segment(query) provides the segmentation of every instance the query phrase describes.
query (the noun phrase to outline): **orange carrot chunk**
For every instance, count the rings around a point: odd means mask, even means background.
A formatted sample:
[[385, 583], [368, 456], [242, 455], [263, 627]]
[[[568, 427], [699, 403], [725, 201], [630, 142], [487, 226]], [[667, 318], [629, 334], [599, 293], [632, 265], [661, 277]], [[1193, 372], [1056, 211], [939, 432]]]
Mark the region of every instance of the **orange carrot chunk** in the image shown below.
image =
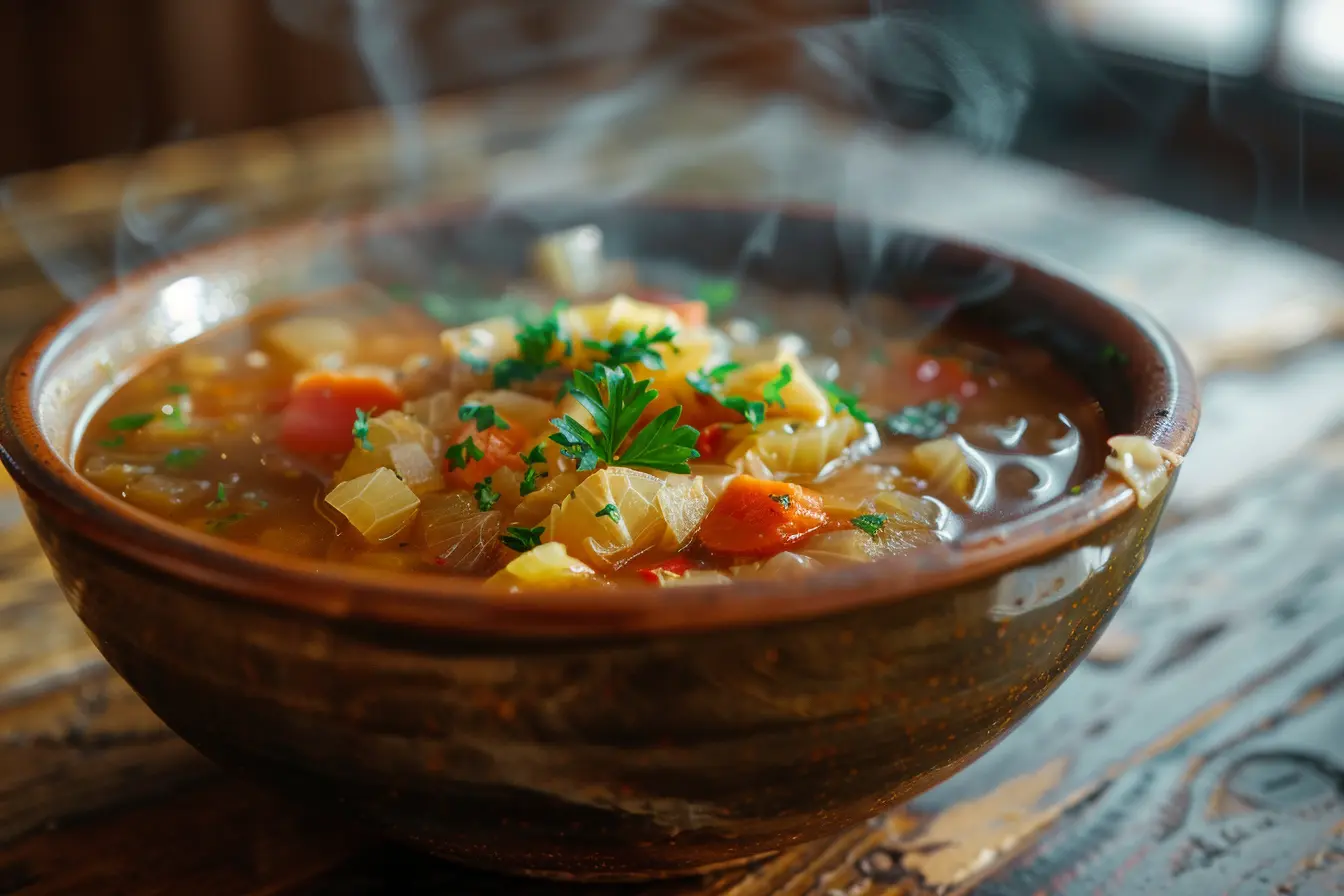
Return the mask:
[[[532, 440], [532, 436], [515, 422], [506, 431], [494, 426], [483, 432], [479, 431], [475, 421], [471, 421], [459, 430], [449, 445], [458, 444], [470, 437], [481, 456], [477, 459], [474, 452], [459, 452], [456, 456], [450, 451], [443, 461], [443, 472], [445, 481], [450, 487], [469, 488], [502, 467], [522, 471], [525, 466], [519, 454]], [[459, 465], [458, 460], [466, 460], [465, 466]]]
[[701, 526], [698, 539], [712, 551], [738, 555], [766, 556], [781, 552], [824, 526], [827, 520], [821, 496], [796, 484], [763, 480], [742, 474], [731, 481]]
[[297, 380], [288, 403], [282, 413], [280, 441], [284, 448], [295, 453], [334, 454], [349, 451], [354, 443], [352, 433], [358, 410], [373, 415], [380, 411], [401, 408], [403, 400], [402, 393], [390, 380], [372, 371], [322, 371], [306, 374]]

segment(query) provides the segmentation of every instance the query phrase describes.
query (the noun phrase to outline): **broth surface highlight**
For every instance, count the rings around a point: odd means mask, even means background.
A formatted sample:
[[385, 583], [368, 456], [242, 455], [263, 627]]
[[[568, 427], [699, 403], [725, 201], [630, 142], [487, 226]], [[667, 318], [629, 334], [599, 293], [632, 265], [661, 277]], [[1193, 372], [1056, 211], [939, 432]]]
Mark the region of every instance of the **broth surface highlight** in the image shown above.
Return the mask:
[[[1107, 433], [1098, 403], [1039, 349], [942, 330], [917, 339], [881, 339], [858, 327], [832, 297], [729, 296], [726, 284], [708, 283], [698, 301], [625, 283], [624, 295], [556, 305], [557, 286], [512, 285], [504, 302], [468, 303], [361, 285], [265, 310], [171, 350], [130, 379], [95, 416], [80, 446], [78, 469], [97, 486], [148, 512], [220, 538], [296, 556], [399, 570], [487, 577], [504, 588], [538, 588], [626, 580], [664, 586], [799, 574], [890, 555], [1023, 514], [1072, 490], [1103, 470]], [[792, 330], [770, 333], [715, 306], [732, 298], [734, 311], [768, 308]], [[467, 308], [492, 317], [445, 328]]]

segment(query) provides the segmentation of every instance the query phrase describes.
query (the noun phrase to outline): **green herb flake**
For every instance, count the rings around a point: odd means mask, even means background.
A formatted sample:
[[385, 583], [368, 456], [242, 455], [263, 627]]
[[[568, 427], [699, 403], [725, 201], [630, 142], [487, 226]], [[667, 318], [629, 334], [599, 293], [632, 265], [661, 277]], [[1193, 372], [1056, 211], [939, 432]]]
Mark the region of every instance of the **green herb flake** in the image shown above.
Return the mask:
[[730, 373], [740, 368], [740, 364], [730, 362], [719, 365], [709, 370], [693, 372], [686, 377], [687, 383], [698, 392], [715, 399], [724, 407], [741, 414], [746, 422], [755, 427], [764, 421], [766, 406], [764, 402], [750, 400], [740, 396], [719, 396], [718, 386], [722, 385]]
[[117, 435], [112, 438], [99, 441], [99, 445], [104, 448], [113, 449], [121, 447], [125, 444], [126, 440], [123, 435]]
[[782, 397], [782, 390], [792, 382], [793, 369], [791, 364], [784, 364], [780, 369], [778, 376], [764, 384], [762, 391], [762, 396], [767, 407], [772, 404], [777, 404], [779, 408], [784, 409], [785, 403]]
[[[539, 475], [534, 467], [530, 466], [525, 469], [519, 488], [520, 497], [524, 497], [537, 491], [539, 487], [538, 482]], [[543, 472], [539, 476], [544, 477], [549, 474]]]
[[218, 482], [216, 491], [215, 498], [206, 505], [206, 509], [212, 510], [222, 508], [228, 506], [227, 487], [223, 482]]
[[210, 520], [206, 521], [206, 529], [211, 532], [218, 532], [230, 526], [247, 518], [247, 513], [236, 512], [222, 518]]
[[498, 414], [492, 405], [472, 404], [465, 404], [459, 409], [458, 416], [462, 422], [475, 421], [477, 431], [482, 432], [493, 427], [503, 430], [510, 430], [510, 425]]
[[618, 506], [612, 503], [608, 503], [601, 509], [595, 513], [595, 517], [609, 517], [614, 523], [621, 523], [621, 516]]
[[711, 309], [718, 310], [732, 305], [738, 298], [738, 287], [733, 281], [721, 279], [709, 279], [700, 281], [697, 285], [694, 294], [695, 299], [703, 302]]
[[1069, 495], [1077, 495], [1081, 494], [1083, 489], [1081, 485], [1073, 485], [1069, 490]]
[[190, 388], [185, 384], [170, 384], [166, 390], [170, 395], [184, 396], [190, 394]]
[[501, 495], [492, 488], [492, 477], [487, 477], [473, 486], [473, 492], [480, 512], [490, 511], [500, 499]]
[[139, 430], [156, 419], [158, 415], [155, 411], [146, 413], [130, 414], [117, 417], [108, 422], [108, 428], [114, 432], [127, 432]]
[[184, 470], [193, 467], [203, 459], [207, 453], [205, 449], [193, 448], [177, 448], [169, 451], [164, 460], [165, 467], [169, 469]]
[[885, 514], [864, 514], [852, 518], [851, 521], [855, 528], [859, 529], [867, 534], [871, 537], [876, 538], [883, 528], [888, 518]]
[[186, 430], [188, 427], [188, 423], [180, 408], [173, 406], [165, 406], [163, 409], [163, 416], [165, 420], [165, 426], [171, 429], [178, 431]]
[[1103, 362], [1119, 366], [1126, 366], [1129, 362], [1129, 357], [1116, 346], [1112, 344], [1108, 344], [1101, 349], [1101, 358]]
[[515, 336], [519, 354], [517, 358], [508, 358], [496, 363], [493, 373], [495, 388], [508, 388], [513, 381], [532, 381], [545, 370], [558, 366], [558, 362], [548, 360], [553, 345], [561, 337], [557, 306], [538, 324], [523, 323]]
[[933, 400], [921, 405], [909, 406], [886, 418], [885, 427], [891, 434], [909, 436], [920, 439], [932, 439], [940, 437], [946, 433], [949, 426], [957, 422], [960, 412], [960, 404], [951, 400]]
[[658, 394], [649, 380], [635, 381], [630, 368], [624, 365], [613, 368], [598, 364], [592, 374], [575, 370], [572, 380], [572, 393], [581, 406], [591, 414], [599, 432], [595, 434], [570, 416], [551, 420], [559, 431], [550, 438], [561, 446], [562, 453], [577, 461], [579, 470], [594, 470], [599, 462], [679, 473], [690, 472], [688, 460], [700, 456], [694, 446], [700, 432], [689, 426], [678, 426], [681, 406], [669, 407], [642, 428], [623, 453], [617, 454], [646, 409]]
[[360, 409], [355, 410], [355, 420], [352, 426], [352, 435], [356, 443], [365, 451], [373, 451], [373, 446], [369, 439], [370, 413]]
[[450, 472], [455, 470], [465, 468], [471, 460], [478, 461], [484, 459], [484, 453], [471, 436], [467, 436], [460, 442], [447, 447], [445, 458], [448, 462]]
[[832, 402], [833, 409], [837, 412], [846, 411], [855, 419], [863, 423], [873, 423], [872, 417], [859, 405], [859, 398], [856, 394], [845, 389], [833, 382], [822, 382], [820, 385]]
[[518, 454], [524, 463], [529, 465], [546, 463], [546, 459], [543, 444], [537, 444], [527, 452]]
[[500, 536], [500, 542], [509, 548], [520, 553], [524, 553], [538, 546], [541, 542], [541, 537], [545, 530], [540, 526], [533, 528], [510, 526], [504, 535]]
[[791, 506], [791, 496], [787, 494], [772, 494], [768, 496], [772, 501], [780, 505], [782, 508], [787, 509]]
[[674, 343], [676, 332], [671, 326], [665, 326], [650, 335], [647, 327], [641, 327], [638, 332], [624, 332], [618, 340], [585, 340], [583, 344], [589, 350], [606, 353], [607, 357], [599, 362], [609, 366], [640, 363], [651, 370], [660, 370], [666, 368], [662, 356], [656, 349], [656, 345], [666, 345], [675, 353], [680, 352]]

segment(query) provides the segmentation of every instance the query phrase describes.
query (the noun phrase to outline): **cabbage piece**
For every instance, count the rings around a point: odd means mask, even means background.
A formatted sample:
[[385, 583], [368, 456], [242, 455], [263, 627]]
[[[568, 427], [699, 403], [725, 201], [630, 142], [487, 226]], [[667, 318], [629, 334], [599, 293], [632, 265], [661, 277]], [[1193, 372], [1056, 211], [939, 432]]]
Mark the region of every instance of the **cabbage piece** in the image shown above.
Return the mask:
[[820, 567], [820, 563], [812, 558], [798, 553], [786, 551], [771, 557], [763, 562], [733, 567], [731, 571], [733, 578], [739, 580], [789, 580], [799, 578], [809, 574]]
[[503, 569], [488, 579], [486, 585], [510, 590], [529, 589], [560, 589], [598, 583], [602, 580], [593, 569], [568, 554], [563, 543], [549, 542], [538, 546], [516, 557]]
[[444, 484], [440, 464], [431, 458], [420, 444], [408, 443], [398, 443], [390, 446], [387, 450], [390, 467], [405, 484], [417, 495], [422, 495], [442, 489]]
[[551, 419], [557, 416], [557, 406], [552, 402], [511, 390], [476, 391], [468, 394], [462, 401], [462, 405], [488, 405], [493, 407], [498, 415], [510, 426], [518, 425], [529, 434], [538, 433], [547, 428]]
[[512, 520], [510, 524], [527, 528], [534, 528], [545, 520], [555, 506], [561, 502], [583, 482], [591, 474], [569, 471], [550, 476], [539, 480], [539, 487], [535, 492], [523, 497], [513, 512]]
[[[345, 482], [367, 474], [381, 468], [395, 468], [390, 449], [396, 445], [413, 445], [418, 447], [429, 460], [436, 461], [442, 456], [441, 441], [425, 424], [401, 411], [390, 410], [368, 420], [367, 447], [355, 443], [342, 466], [335, 474], [335, 482]], [[415, 462], [407, 455], [402, 455], [408, 464]]]
[[711, 502], [702, 477], [680, 474], [665, 476], [663, 488], [657, 492], [656, 501], [666, 525], [659, 547], [674, 554], [691, 541], [710, 508]]
[[970, 497], [975, 487], [976, 479], [959, 442], [954, 438], [950, 437], [923, 442], [912, 449], [910, 457], [913, 466], [928, 482], [930, 490], [938, 493], [953, 495], [964, 500]]
[[[632, 469], [616, 467], [601, 470], [591, 475], [557, 506], [552, 510], [545, 523], [544, 542], [559, 542], [565, 545], [569, 554], [600, 572], [613, 572], [660, 542], [667, 527], [657, 501], [663, 482], [660, 478]], [[609, 505], [614, 505], [616, 512], [597, 516]]]
[[778, 381], [786, 364], [790, 369], [790, 381], [779, 390], [779, 397], [783, 402], [783, 408], [777, 403], [768, 403], [766, 410], [767, 416], [799, 419], [814, 423], [823, 422], [831, 417], [832, 406], [827, 396], [807, 372], [797, 355], [790, 351], [781, 351], [771, 360], [750, 364], [730, 373], [724, 381], [724, 395], [743, 397], [755, 401], [764, 401], [767, 384]]
[[454, 435], [461, 429], [462, 423], [458, 413], [462, 403], [452, 390], [443, 390], [412, 401], [406, 402], [401, 411], [413, 418], [439, 437]]
[[266, 349], [285, 358], [297, 367], [310, 369], [329, 368], [341, 365], [357, 346], [357, 336], [351, 325], [341, 318], [312, 316], [285, 319], [269, 326], [262, 335], [261, 342]]
[[1104, 461], [1107, 469], [1121, 478], [1134, 490], [1139, 508], [1146, 508], [1163, 493], [1170, 479], [1171, 473], [1182, 461], [1181, 456], [1165, 449], [1160, 448], [1145, 437], [1134, 435], [1121, 435], [1110, 438], [1107, 443], [1113, 454]]
[[439, 565], [450, 571], [462, 573], [478, 573], [490, 568], [499, 550], [499, 536], [503, 528], [503, 516], [499, 511], [479, 512], [475, 498], [467, 491], [455, 491], [428, 496], [424, 499], [415, 527], [415, 542]]
[[[652, 335], [666, 327], [679, 334], [683, 327], [680, 317], [667, 306], [635, 300], [625, 295], [618, 295], [606, 302], [576, 306], [561, 312], [559, 316], [562, 328], [572, 341], [572, 356], [565, 359], [567, 366], [586, 367], [607, 357], [607, 351], [587, 347], [586, 341], [618, 341], [628, 335], [632, 336], [643, 330]], [[675, 354], [665, 343], [656, 345], [655, 349], [666, 362], [674, 358]], [[634, 368], [642, 379], [648, 370], [636, 364]]]
[[742, 461], [750, 453], [777, 476], [791, 476], [815, 479], [835, 472], [855, 462], [873, 450], [881, 442], [874, 426], [863, 424], [845, 413], [818, 425], [802, 422], [784, 429], [763, 427], [759, 433], [743, 441], [726, 458], [730, 464]]
[[826, 532], [812, 537], [798, 553], [824, 566], [828, 566], [868, 562], [901, 553], [917, 546], [936, 542], [939, 538], [934, 530], [926, 527], [903, 525], [889, 519], [874, 536], [859, 530], [845, 530]]
[[339, 484], [326, 496], [325, 501], [349, 521], [352, 525], [368, 542], [383, 541], [397, 534], [415, 515], [419, 506], [419, 497], [389, 469], [380, 469]]

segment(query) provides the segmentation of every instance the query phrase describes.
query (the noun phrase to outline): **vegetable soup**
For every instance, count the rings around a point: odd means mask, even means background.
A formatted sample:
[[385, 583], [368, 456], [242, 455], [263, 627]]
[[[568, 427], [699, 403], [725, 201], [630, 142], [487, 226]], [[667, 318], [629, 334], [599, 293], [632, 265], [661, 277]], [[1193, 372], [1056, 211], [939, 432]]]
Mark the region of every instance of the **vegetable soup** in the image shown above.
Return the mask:
[[[794, 576], [918, 549], [1061, 499], [1104, 470], [1108, 433], [1097, 401], [1040, 350], [945, 327], [907, 339], [855, 334], [834, 297], [776, 296], [711, 280], [683, 295], [642, 287], [631, 269], [585, 286], [545, 242], [541, 244], [536, 282], [497, 285], [502, 298], [484, 304], [363, 284], [270, 306], [160, 355], [117, 390], [84, 432], [77, 465], [90, 482], [138, 508], [221, 539], [327, 563], [484, 578], [502, 588], [552, 588], [620, 581], [658, 587]], [[764, 332], [753, 309], [788, 315], [789, 331]]]

